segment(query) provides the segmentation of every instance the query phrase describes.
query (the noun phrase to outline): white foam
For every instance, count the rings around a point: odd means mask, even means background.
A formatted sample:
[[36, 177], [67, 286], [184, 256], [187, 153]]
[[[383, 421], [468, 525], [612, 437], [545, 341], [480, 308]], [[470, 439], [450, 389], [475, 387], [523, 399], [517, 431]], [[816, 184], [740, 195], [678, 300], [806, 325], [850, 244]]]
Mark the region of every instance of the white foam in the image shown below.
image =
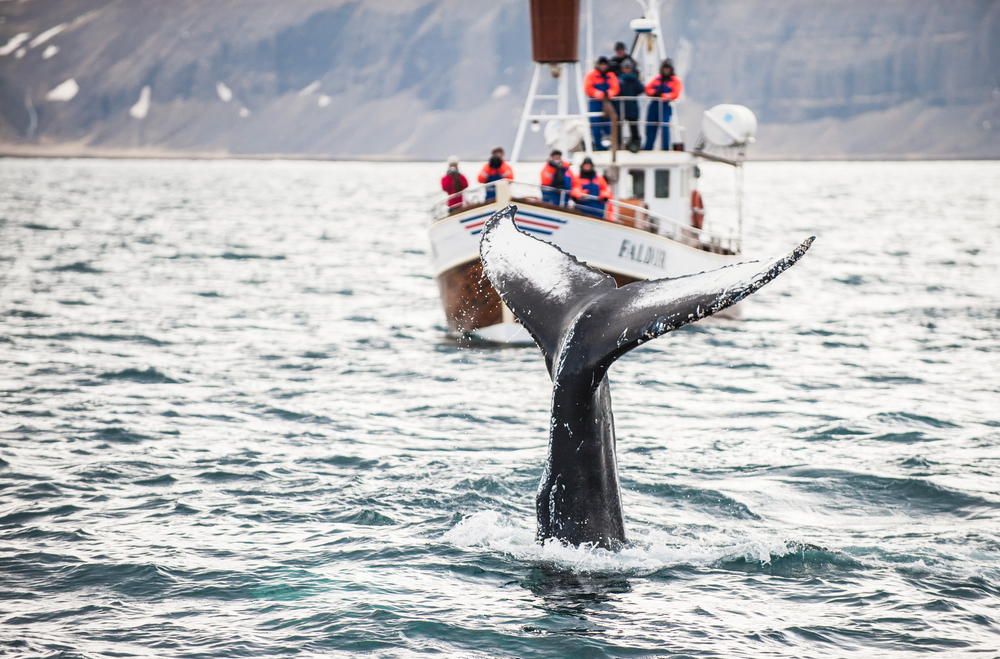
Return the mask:
[[49, 59], [60, 51], [59, 47], [51, 44], [42, 52], [42, 59]]
[[537, 544], [533, 530], [507, 521], [494, 511], [482, 511], [464, 519], [443, 535], [445, 541], [462, 548], [482, 547], [490, 551], [506, 554], [518, 560], [551, 562], [562, 568], [581, 573], [613, 573], [646, 574], [665, 568], [680, 565], [707, 566], [723, 561], [743, 560], [763, 564], [797, 550], [780, 538], [748, 532], [732, 533], [724, 531], [702, 532], [696, 537], [676, 535], [660, 531], [632, 535], [630, 543], [618, 553], [588, 546], [574, 547], [555, 541]]
[[306, 96], [312, 94], [320, 88], [320, 81], [316, 80], [311, 83], [300, 91], [299, 94], [301, 96]]
[[27, 32], [23, 32], [17, 34], [10, 39], [5, 46], [0, 47], [0, 56], [5, 56], [11, 54], [21, 46], [21, 44], [28, 40], [31, 34]]
[[511, 90], [510, 86], [506, 85], [500, 85], [495, 88], [491, 94], [491, 98], [495, 99], [499, 99], [504, 97], [510, 94]]
[[141, 89], [139, 100], [130, 108], [129, 113], [131, 117], [142, 120], [146, 117], [150, 108], [151, 100], [151, 87], [148, 84]]
[[48, 92], [45, 97], [47, 101], [57, 101], [64, 102], [72, 100], [79, 93], [79, 87], [75, 79], [70, 78]]
[[330, 104], [332, 100], [330, 96], [326, 95], [320, 95], [317, 102], [319, 107], [326, 107]]
[[233, 97], [233, 93], [231, 89], [223, 82], [219, 81], [216, 86], [218, 96], [222, 101], [227, 103], [231, 101]]

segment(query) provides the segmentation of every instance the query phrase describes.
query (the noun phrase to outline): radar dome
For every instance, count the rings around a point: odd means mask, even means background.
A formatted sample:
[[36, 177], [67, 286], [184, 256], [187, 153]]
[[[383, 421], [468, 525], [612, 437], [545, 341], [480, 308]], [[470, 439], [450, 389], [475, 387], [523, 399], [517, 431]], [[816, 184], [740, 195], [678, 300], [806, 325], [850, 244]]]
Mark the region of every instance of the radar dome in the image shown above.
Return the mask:
[[753, 142], [758, 125], [757, 120], [753, 112], [745, 106], [729, 104], [720, 104], [704, 112], [702, 124], [702, 130], [706, 138], [711, 142], [719, 146], [735, 146]]
[[656, 23], [654, 20], [646, 18], [635, 18], [630, 23], [630, 29], [638, 33], [650, 33], [654, 31], [656, 27]]

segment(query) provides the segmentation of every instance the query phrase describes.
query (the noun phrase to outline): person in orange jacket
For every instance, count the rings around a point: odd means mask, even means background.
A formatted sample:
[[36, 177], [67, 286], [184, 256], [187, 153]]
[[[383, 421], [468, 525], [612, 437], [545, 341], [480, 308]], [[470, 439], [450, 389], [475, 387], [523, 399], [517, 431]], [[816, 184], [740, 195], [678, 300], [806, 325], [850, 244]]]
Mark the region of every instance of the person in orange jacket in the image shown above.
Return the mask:
[[582, 162], [579, 175], [574, 180], [572, 195], [577, 209], [594, 217], [603, 218], [606, 204], [611, 197], [611, 191], [605, 179], [595, 169], [591, 158], [587, 157]]
[[[596, 68], [587, 73], [584, 79], [584, 90], [590, 98], [589, 109], [590, 113], [603, 111], [603, 98], [611, 99], [619, 94], [619, 85], [617, 76], [609, 70], [609, 63], [607, 57], [598, 58]], [[605, 136], [610, 134], [611, 128], [609, 119], [599, 116], [592, 116], [590, 120], [591, 124], [594, 150], [607, 150], [601, 143]]]
[[[503, 159], [505, 153], [503, 147], [496, 147], [491, 153], [491, 157], [480, 173], [478, 177], [479, 182], [485, 184], [494, 182], [501, 179], [513, 180], [514, 176], [512, 169]], [[486, 201], [494, 199], [496, 195], [495, 186], [488, 186], [486, 190]]]
[[672, 115], [672, 107], [670, 101], [676, 100], [681, 94], [683, 87], [682, 80], [675, 74], [672, 59], [665, 59], [661, 65], [660, 74], [651, 79], [647, 85], [645, 91], [647, 95], [653, 97], [648, 106], [646, 122], [646, 138], [642, 150], [653, 150], [656, 140], [657, 131], [662, 121], [662, 150], [670, 150], [670, 131], [667, 125]]
[[542, 200], [548, 203], [565, 206], [568, 202], [568, 198], [574, 187], [574, 178], [568, 164], [562, 160], [562, 152], [557, 149], [551, 152], [549, 159], [541, 172]]

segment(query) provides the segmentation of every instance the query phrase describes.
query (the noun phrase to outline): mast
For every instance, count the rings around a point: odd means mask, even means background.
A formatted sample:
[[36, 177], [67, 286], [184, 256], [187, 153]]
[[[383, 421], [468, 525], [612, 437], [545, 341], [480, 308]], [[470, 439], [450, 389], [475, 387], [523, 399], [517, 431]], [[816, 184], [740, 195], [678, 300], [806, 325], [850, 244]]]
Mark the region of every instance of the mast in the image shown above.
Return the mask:
[[[581, 67], [579, 61], [579, 34], [580, 0], [530, 0], [532, 47], [534, 69], [511, 155], [510, 162], [515, 164], [519, 159], [527, 127], [531, 124], [533, 130], [538, 130], [539, 122], [559, 121], [559, 149], [567, 151], [576, 144], [568, 145], [568, 125], [577, 120], [587, 124], [587, 106], [583, 92]], [[538, 95], [538, 87], [546, 67], [550, 77], [557, 80], [557, 95]], [[556, 114], [535, 111], [536, 101], [556, 101]], [[589, 155], [592, 151], [590, 133], [588, 125], [584, 135], [584, 148]], [[571, 88], [575, 85], [577, 113], [570, 113]]]

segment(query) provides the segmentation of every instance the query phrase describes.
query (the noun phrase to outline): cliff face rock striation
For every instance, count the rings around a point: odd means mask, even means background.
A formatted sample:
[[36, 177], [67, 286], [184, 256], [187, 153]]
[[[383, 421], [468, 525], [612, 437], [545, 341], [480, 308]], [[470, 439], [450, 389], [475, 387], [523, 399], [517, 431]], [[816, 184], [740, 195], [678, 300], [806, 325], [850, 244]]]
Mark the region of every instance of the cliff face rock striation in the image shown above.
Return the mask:
[[[220, 1], [30, 0], [0, 3], [0, 153], [113, 154], [289, 155], [415, 159], [440, 159], [451, 153], [481, 159], [496, 143], [510, 146], [531, 73], [528, 4], [526, 0], [471, 3], [458, 0], [290, 0], [281, 4], [260, 0]], [[790, 3], [773, 0], [702, 2], [688, 0], [665, 3], [662, 14], [667, 49], [685, 80], [686, 95], [678, 111], [695, 138], [701, 110], [721, 102], [739, 102], [756, 111], [762, 126], [751, 156], [779, 158], [904, 157], [1000, 157], [1000, 0], [962, 2], [902, 0], [881, 3], [823, 0]], [[628, 21], [636, 15], [638, 4], [622, 1], [595, 3], [595, 48], [608, 54], [615, 39], [629, 40]], [[545, 145], [532, 135], [528, 155], [542, 155]]]

